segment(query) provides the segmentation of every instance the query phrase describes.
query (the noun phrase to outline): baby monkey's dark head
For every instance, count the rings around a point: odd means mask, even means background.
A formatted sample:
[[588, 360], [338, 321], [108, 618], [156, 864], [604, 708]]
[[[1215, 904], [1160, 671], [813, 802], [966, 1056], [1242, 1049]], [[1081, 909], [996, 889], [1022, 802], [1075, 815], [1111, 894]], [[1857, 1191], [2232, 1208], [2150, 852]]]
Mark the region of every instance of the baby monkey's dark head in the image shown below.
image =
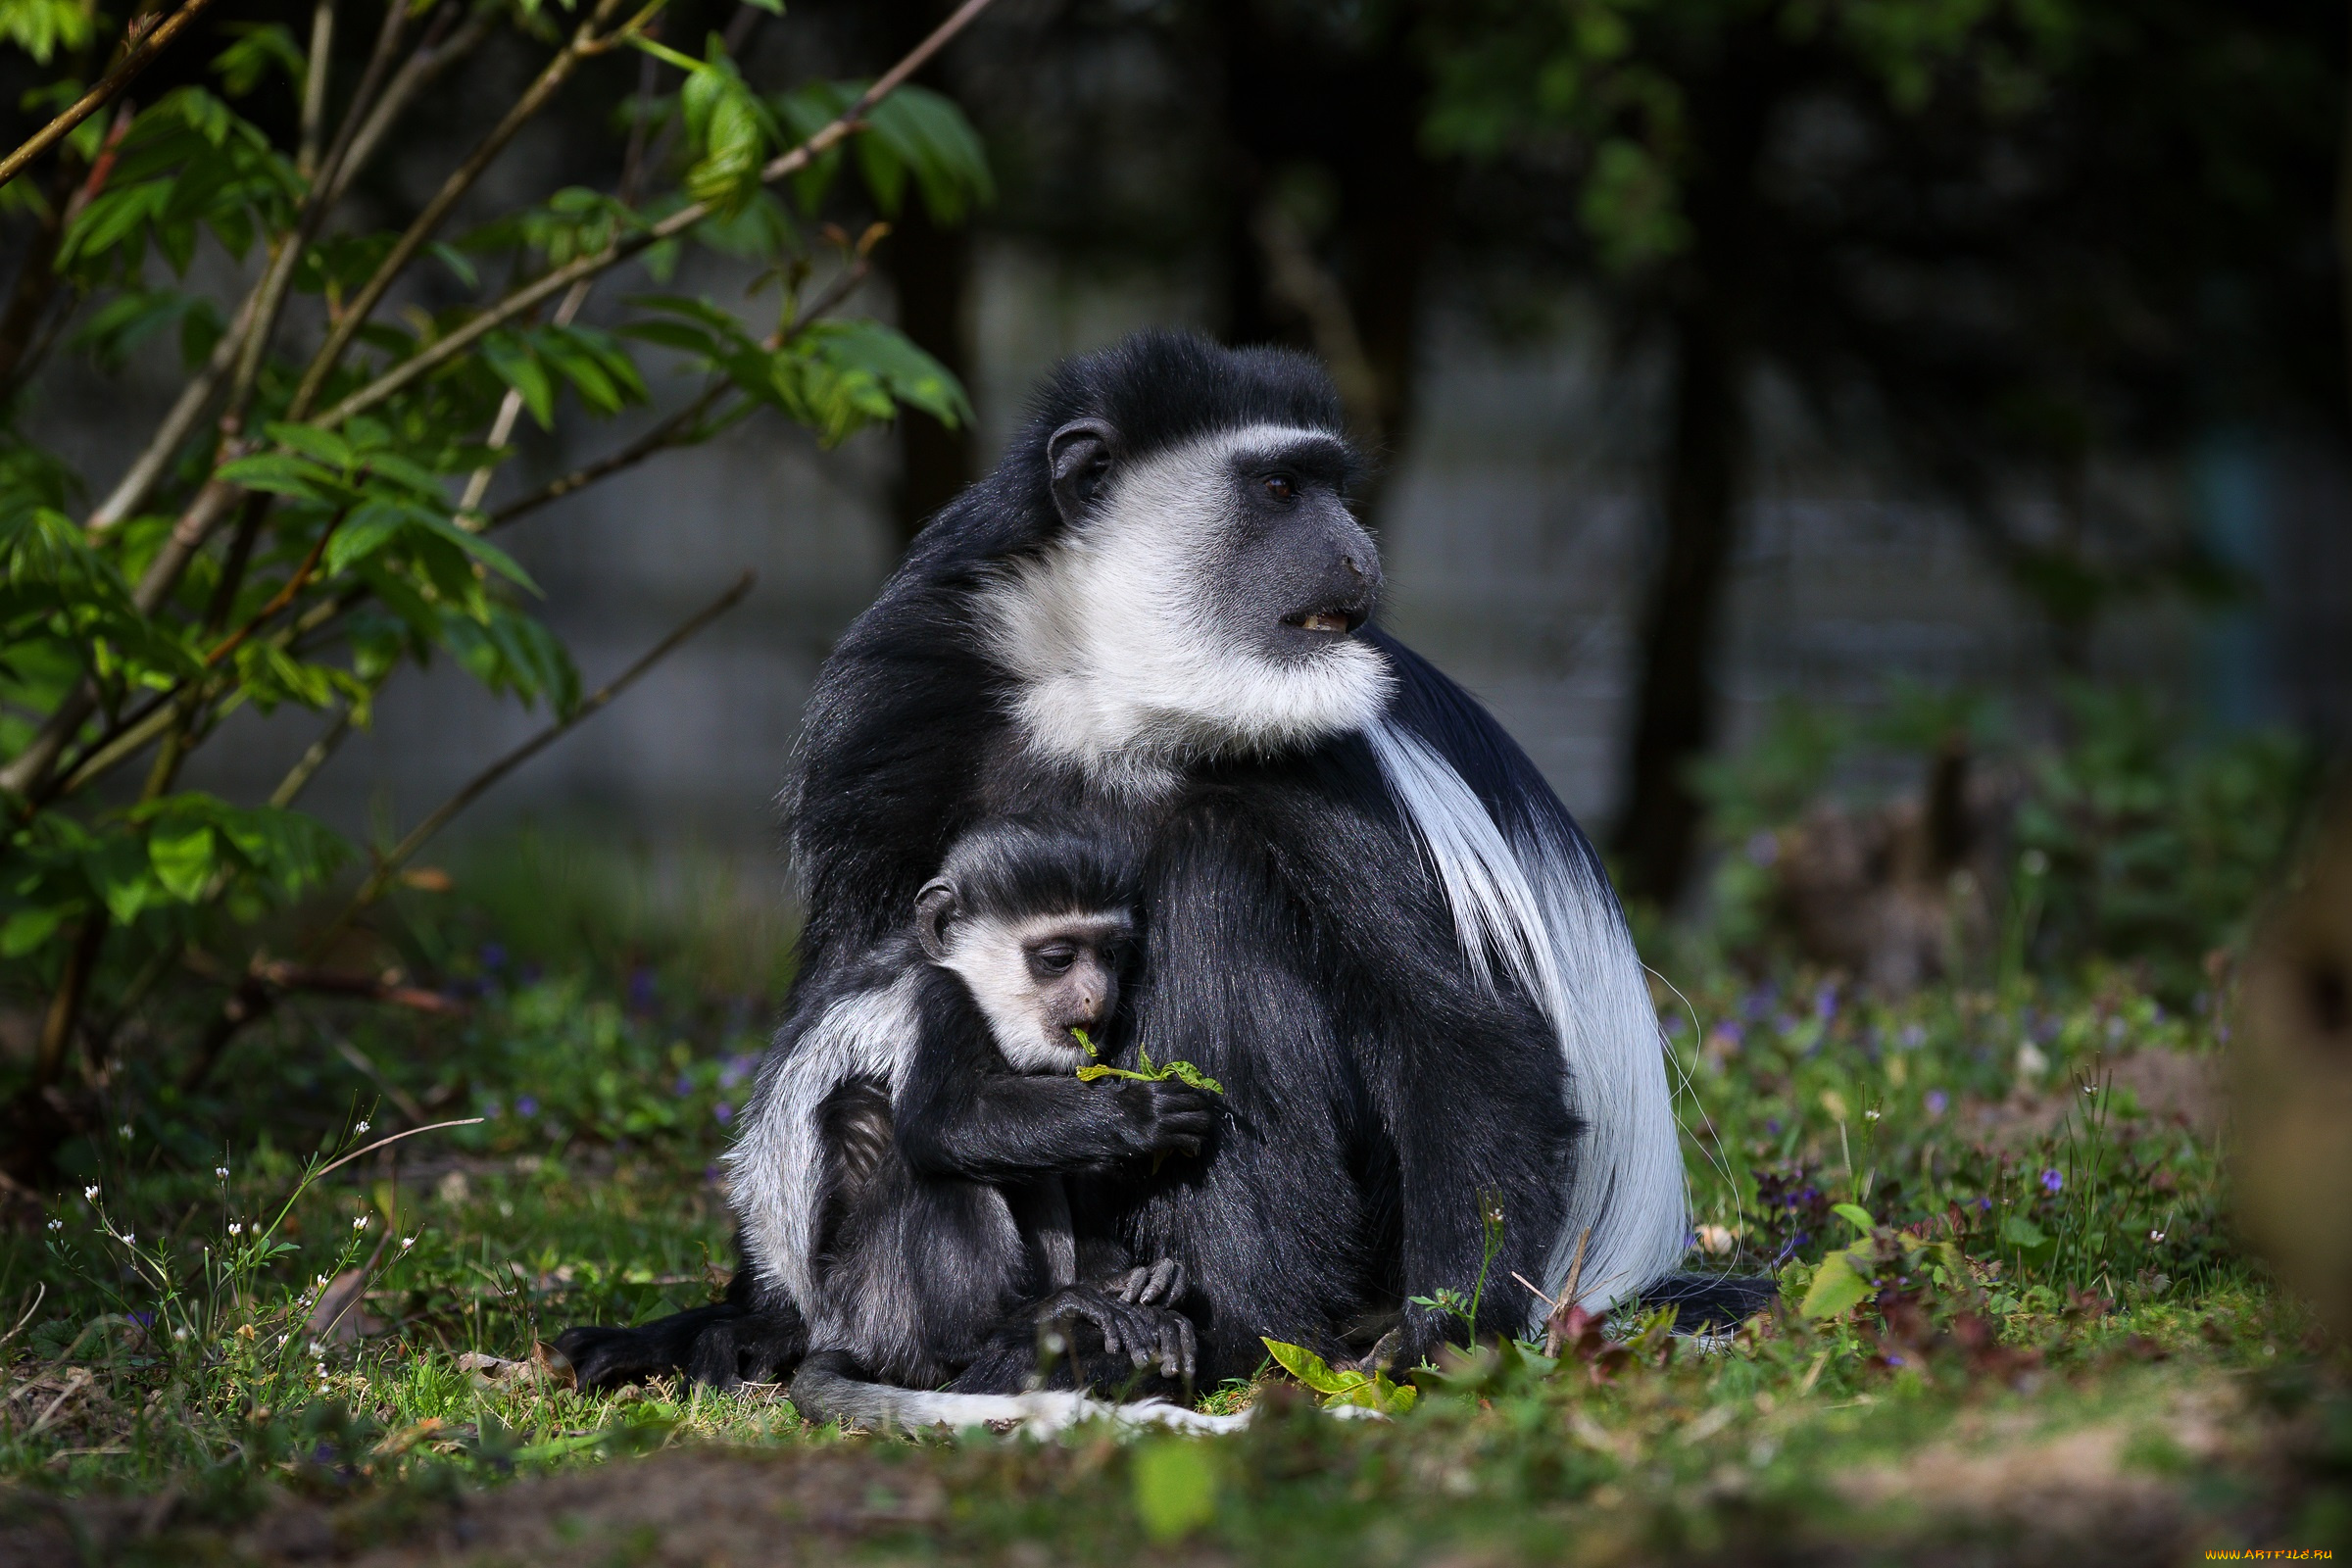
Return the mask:
[[1090, 834], [1009, 820], [971, 830], [953, 846], [939, 874], [916, 896], [916, 936], [927, 957], [959, 976], [986, 1017], [1001, 1052], [1017, 1071], [1073, 1071], [1086, 1057], [1072, 1031], [1098, 1036], [1116, 1010], [1122, 966], [1133, 940], [1136, 875], [1132, 861], [1119, 846]]

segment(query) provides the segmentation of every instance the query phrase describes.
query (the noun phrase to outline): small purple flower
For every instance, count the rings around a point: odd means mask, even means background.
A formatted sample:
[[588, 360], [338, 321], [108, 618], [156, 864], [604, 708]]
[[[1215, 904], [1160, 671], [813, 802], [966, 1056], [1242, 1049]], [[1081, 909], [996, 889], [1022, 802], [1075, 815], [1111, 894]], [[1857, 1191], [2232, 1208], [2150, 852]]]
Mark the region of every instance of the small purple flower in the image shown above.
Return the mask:
[[490, 942], [484, 944], [479, 951], [478, 958], [482, 969], [494, 971], [504, 967], [508, 959], [507, 950], [500, 943]]
[[721, 1102], [713, 1106], [713, 1116], [723, 1125], [731, 1122], [734, 1113], [732, 1105], [726, 1102]]
[[150, 1311], [133, 1311], [127, 1315], [130, 1321], [143, 1330], [152, 1327], [154, 1320], [154, 1314]]
[[2058, 1170], [2049, 1167], [2040, 1174], [2040, 1184], [2047, 1194], [2054, 1196], [2062, 1191], [2064, 1184], [2064, 1178]]
[[1838, 1009], [1838, 999], [1835, 986], [1823, 985], [1817, 993], [1814, 1005], [1816, 1018], [1824, 1024], [1834, 1021]]
[[488, 1119], [494, 1120], [500, 1118], [504, 1112], [501, 1102], [494, 1098], [483, 1102], [481, 1106], [483, 1115]]
[[1925, 1027], [1917, 1023], [1906, 1025], [1898, 1037], [1901, 1047], [1906, 1050], [1916, 1049], [1925, 1043], [1926, 1035]]
[[729, 1056], [722, 1065], [718, 1078], [719, 1087], [731, 1089], [748, 1077], [756, 1064], [756, 1057], [750, 1054], [738, 1054]]
[[691, 1094], [694, 1086], [690, 1075], [681, 1073], [676, 1079], [673, 1085], [673, 1092], [675, 1096], [682, 1098]]
[[516, 1100], [514, 1108], [518, 1115], [527, 1119], [537, 1117], [539, 1106], [534, 1096], [524, 1095]]
[[1977, 1202], [1981, 1212], [1989, 1212], [1993, 1206], [1992, 1201], [1988, 1196], [1981, 1196]]
[[1768, 1118], [1767, 1125], [1768, 1134], [1776, 1137], [1780, 1135], [1783, 1129], [1780, 1121], [1776, 1118]]
[[628, 985], [629, 1005], [634, 1010], [641, 1012], [652, 1011], [656, 1002], [656, 984], [654, 972], [648, 967], [640, 966], [632, 972]]
[[1888, 1352], [1886, 1356], [1886, 1363], [1890, 1367], [1899, 1368], [1906, 1364], [1904, 1357], [1898, 1352]]
[[1938, 1089], [1929, 1091], [1925, 1097], [1925, 1105], [1932, 1116], [1940, 1117], [1948, 1108], [1950, 1099], [1944, 1091]]

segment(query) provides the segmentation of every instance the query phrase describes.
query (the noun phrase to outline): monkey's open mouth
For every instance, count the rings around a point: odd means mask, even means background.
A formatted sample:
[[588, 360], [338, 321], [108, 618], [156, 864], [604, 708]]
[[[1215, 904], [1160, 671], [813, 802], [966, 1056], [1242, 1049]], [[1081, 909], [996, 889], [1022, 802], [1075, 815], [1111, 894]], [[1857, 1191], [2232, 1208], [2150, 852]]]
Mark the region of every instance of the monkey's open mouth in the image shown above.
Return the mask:
[[1286, 624], [1310, 632], [1345, 636], [1352, 632], [1361, 621], [1359, 616], [1329, 610], [1319, 610], [1285, 618]]

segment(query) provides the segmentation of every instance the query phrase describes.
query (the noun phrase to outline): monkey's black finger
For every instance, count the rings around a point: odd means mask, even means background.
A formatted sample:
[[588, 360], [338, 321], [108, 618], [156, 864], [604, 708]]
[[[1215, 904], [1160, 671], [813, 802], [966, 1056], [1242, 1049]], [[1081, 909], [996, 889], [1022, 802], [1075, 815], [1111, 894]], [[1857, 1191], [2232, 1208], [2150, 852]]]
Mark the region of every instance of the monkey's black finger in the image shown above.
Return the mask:
[[1170, 1305], [1182, 1296], [1183, 1276], [1182, 1265], [1174, 1259], [1162, 1257], [1152, 1267], [1142, 1298], [1148, 1301]]
[[1196, 1331], [1190, 1319], [1180, 1315], [1179, 1320], [1182, 1354], [1182, 1379], [1189, 1384], [1196, 1376], [1198, 1361], [1198, 1348]]

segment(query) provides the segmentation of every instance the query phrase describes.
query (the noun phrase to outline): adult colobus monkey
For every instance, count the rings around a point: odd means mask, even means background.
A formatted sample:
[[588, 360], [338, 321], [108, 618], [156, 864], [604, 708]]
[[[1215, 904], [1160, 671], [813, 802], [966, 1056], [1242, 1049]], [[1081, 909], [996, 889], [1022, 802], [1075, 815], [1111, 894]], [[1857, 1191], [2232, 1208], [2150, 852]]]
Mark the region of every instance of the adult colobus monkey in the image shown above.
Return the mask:
[[[1376, 548], [1346, 503], [1355, 467], [1330, 379], [1304, 357], [1154, 332], [1061, 367], [996, 470], [938, 515], [819, 673], [787, 799], [807, 907], [800, 987], [731, 1157], [735, 1201], [756, 1308], [787, 1315], [810, 1279], [815, 1193], [784, 1088], [818, 1061], [847, 1079], [906, 1020], [906, 996], [885, 980], [856, 985], [952, 842], [976, 821], [1011, 814], [1108, 816], [1144, 846], [1145, 951], [1133, 1033], [1156, 1059], [1187, 1058], [1223, 1082], [1230, 1120], [1205, 1163], [1172, 1164], [1139, 1186], [1121, 1220], [1132, 1255], [1183, 1263], [1206, 1379], [1246, 1374], [1261, 1360], [1260, 1335], [1340, 1350], [1387, 1329], [1383, 1358], [1410, 1365], [1446, 1337], [1446, 1319], [1407, 1298], [1468, 1288], [1480, 1270], [1483, 1209], [1501, 1208], [1505, 1240], [1489, 1278], [1521, 1273], [1559, 1292], [1583, 1237], [1579, 1297], [1592, 1307], [1629, 1298], [1673, 1268], [1686, 1244], [1683, 1175], [1655, 1014], [1623, 919], [1595, 854], [1529, 760], [1474, 700], [1400, 644], [1368, 626], [1382, 582]], [[1501, 1288], [1485, 1292], [1483, 1330], [1522, 1329], [1543, 1308]]]

